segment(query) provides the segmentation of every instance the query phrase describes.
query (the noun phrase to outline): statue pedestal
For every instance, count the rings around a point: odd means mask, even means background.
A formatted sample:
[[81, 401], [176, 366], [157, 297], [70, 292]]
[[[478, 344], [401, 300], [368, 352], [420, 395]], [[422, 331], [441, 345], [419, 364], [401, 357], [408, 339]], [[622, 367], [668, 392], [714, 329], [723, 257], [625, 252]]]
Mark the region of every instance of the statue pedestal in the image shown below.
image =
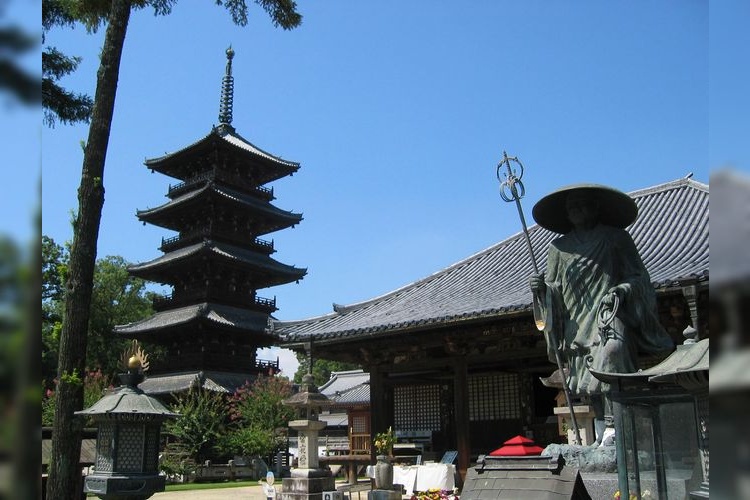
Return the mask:
[[[578, 425], [581, 439], [581, 444], [585, 446], [594, 444], [596, 440], [596, 433], [594, 425], [595, 414], [593, 408], [588, 405], [578, 405], [573, 407]], [[560, 427], [566, 430], [568, 444], [572, 445], [576, 445], [576, 436], [570, 416], [570, 412], [568, 406], [558, 406], [553, 409], [555, 415], [557, 416]]]

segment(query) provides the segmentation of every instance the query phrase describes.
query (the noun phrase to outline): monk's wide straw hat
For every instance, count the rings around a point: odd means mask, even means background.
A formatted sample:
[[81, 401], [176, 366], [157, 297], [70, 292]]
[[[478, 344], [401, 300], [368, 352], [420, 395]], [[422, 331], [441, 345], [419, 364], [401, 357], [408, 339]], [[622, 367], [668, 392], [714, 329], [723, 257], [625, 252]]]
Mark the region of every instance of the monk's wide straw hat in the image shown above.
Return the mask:
[[533, 207], [532, 214], [535, 221], [541, 226], [554, 232], [564, 234], [570, 231], [573, 227], [567, 216], [566, 203], [567, 197], [573, 193], [586, 193], [594, 196], [599, 201], [599, 217], [600, 223], [621, 228], [625, 228], [634, 222], [638, 214], [638, 209], [633, 199], [626, 194], [616, 189], [606, 186], [594, 184], [575, 184], [561, 188], [542, 198]]

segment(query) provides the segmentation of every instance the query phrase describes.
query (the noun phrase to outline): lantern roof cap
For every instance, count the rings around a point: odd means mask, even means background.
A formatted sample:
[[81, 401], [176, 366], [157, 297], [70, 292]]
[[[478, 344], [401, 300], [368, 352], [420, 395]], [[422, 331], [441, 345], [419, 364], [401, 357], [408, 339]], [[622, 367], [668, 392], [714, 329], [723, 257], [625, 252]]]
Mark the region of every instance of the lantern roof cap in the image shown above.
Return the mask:
[[75, 412], [76, 415], [89, 416], [111, 416], [113, 417], [138, 415], [156, 417], [164, 419], [169, 418], [175, 418], [180, 415], [171, 411], [158, 400], [145, 394], [142, 390], [134, 386], [125, 385], [117, 388], [107, 394], [87, 409]]
[[302, 378], [299, 392], [284, 400], [283, 404], [294, 407], [303, 408], [320, 408], [332, 406], [333, 402], [327, 396], [319, 392], [317, 387], [313, 382], [313, 378], [311, 374], [307, 372]]
[[590, 370], [597, 379], [608, 383], [612, 383], [619, 379], [628, 379], [635, 380], [640, 379], [651, 382], [668, 382], [675, 381], [678, 377], [692, 373], [709, 372], [709, 339], [707, 338], [692, 344], [685, 344], [678, 346], [676, 350], [660, 363], [649, 368], [630, 373], [613, 373]]

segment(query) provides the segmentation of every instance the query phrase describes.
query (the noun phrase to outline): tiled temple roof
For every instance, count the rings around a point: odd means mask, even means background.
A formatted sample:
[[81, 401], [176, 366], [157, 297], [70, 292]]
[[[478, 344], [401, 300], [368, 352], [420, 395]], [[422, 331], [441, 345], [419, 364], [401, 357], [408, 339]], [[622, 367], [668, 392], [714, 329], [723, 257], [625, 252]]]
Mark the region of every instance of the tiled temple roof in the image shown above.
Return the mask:
[[370, 396], [369, 373], [365, 373], [361, 369], [341, 372], [333, 372], [330, 379], [319, 388], [320, 393], [325, 395], [337, 406], [348, 406], [364, 404], [370, 405]]
[[[530, 309], [532, 298], [527, 280], [533, 273], [523, 233], [519, 233], [425, 278], [373, 299], [346, 306], [334, 305], [334, 313], [297, 321], [273, 321], [271, 327], [285, 342], [291, 344], [313, 338], [319, 342], [442, 325], [456, 324], [465, 321], [497, 317]], [[709, 266], [709, 185], [685, 178], [630, 193], [639, 208], [639, 217], [629, 228], [657, 290], [677, 286], [681, 280], [708, 280]], [[546, 268], [546, 248], [557, 235], [537, 225], [529, 228], [530, 237], [540, 269]]]

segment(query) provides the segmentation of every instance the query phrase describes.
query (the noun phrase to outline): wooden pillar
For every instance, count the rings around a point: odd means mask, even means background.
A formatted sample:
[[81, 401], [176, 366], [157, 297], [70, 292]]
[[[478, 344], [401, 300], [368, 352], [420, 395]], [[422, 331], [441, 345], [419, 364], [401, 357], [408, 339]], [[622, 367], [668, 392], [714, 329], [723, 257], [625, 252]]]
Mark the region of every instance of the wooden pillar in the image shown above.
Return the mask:
[[[384, 378], [381, 369], [375, 365], [369, 365], [370, 381], [370, 427], [371, 439], [378, 433], [386, 430], [388, 426], [388, 420], [386, 412], [386, 391], [384, 385]], [[375, 452], [374, 446], [371, 446], [371, 456], [374, 460]]]
[[457, 357], [453, 359], [454, 383], [453, 389], [458, 458], [458, 462], [457, 469], [462, 481], [465, 480], [467, 470], [470, 465], [471, 453], [471, 445], [469, 431], [468, 378], [466, 357]]

